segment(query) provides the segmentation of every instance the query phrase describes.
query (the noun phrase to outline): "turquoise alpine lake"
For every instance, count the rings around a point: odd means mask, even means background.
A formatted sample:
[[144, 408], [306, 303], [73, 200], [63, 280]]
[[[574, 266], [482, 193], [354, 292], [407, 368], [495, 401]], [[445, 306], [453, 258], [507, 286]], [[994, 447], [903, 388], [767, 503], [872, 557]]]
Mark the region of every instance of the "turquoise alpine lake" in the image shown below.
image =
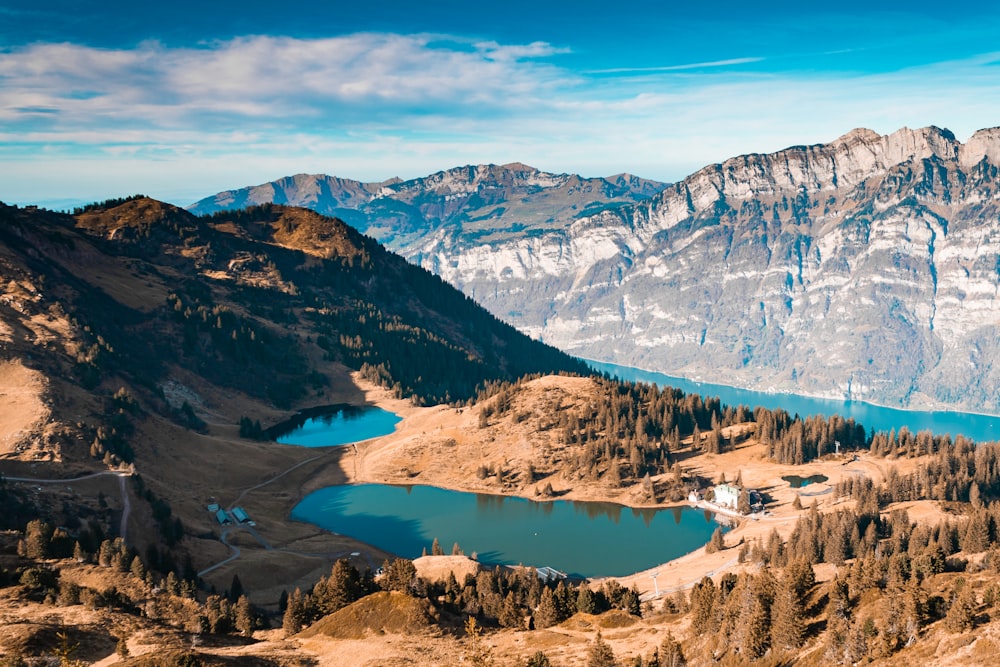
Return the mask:
[[770, 409], [782, 409], [793, 415], [804, 417], [813, 415], [832, 416], [836, 414], [853, 419], [870, 431], [897, 431], [904, 426], [914, 433], [929, 429], [936, 435], [962, 435], [978, 442], [1000, 441], [1000, 417], [996, 416], [962, 412], [906, 410], [885, 407], [863, 402], [816, 398], [792, 394], [760, 392], [723, 385], [704, 383], [624, 366], [585, 360], [596, 371], [624, 380], [655, 384], [660, 387], [673, 387], [688, 393], [696, 393], [704, 397], [718, 397], [722, 403], [733, 406], [744, 405], [751, 408], [761, 406]]
[[396, 424], [402, 419], [398, 415], [375, 406], [362, 406], [337, 405], [311, 409], [301, 412], [295, 417], [268, 429], [267, 434], [278, 443], [310, 447], [326, 447], [346, 444], [386, 435], [393, 432]]
[[[605, 502], [552, 501], [536, 502], [520, 498], [452, 491], [428, 486], [403, 486], [365, 484], [327, 487], [307, 495], [291, 512], [292, 518], [352, 537], [404, 558], [416, 558], [437, 539], [447, 554], [456, 542], [468, 556], [475, 552], [479, 561], [487, 564], [548, 566], [577, 577], [620, 576], [638, 572], [679, 557], [704, 545], [719, 525], [711, 512], [687, 507], [660, 509], [635, 509]], [[674, 585], [668, 570], [662, 571], [658, 582], [661, 589]]]

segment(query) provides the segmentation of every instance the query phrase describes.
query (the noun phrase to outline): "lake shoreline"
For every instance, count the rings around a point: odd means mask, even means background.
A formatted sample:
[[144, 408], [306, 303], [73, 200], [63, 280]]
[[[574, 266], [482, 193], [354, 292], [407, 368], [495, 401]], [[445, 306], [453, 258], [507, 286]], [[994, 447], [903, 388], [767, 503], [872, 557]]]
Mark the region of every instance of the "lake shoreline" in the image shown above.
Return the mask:
[[649, 369], [632, 366], [626, 366], [607, 361], [576, 356], [598, 373], [606, 372], [591, 365], [597, 364], [664, 376], [693, 384], [724, 387], [728, 389], [758, 393], [763, 395], [779, 397], [802, 397], [819, 400], [847, 403], [855, 403], [876, 408], [906, 412], [941, 414], [963, 414], [1000, 419], [1000, 414], [952, 406], [949, 404], [932, 401], [922, 406], [912, 406], [892, 405], [864, 399], [847, 398], [833, 393], [828, 394], [802, 391], [773, 391], [738, 385], [715, 382]]
[[[798, 414], [803, 418], [818, 414], [828, 417], [837, 414], [846, 419], [852, 418], [869, 430], [881, 431], [900, 430], [905, 425], [913, 434], [929, 428], [935, 435], [962, 435], [977, 442], [1000, 441], [1000, 415], [980, 411], [952, 409], [937, 405], [927, 408], [891, 406], [862, 400], [846, 399], [809, 393], [771, 392], [665, 374], [660, 372], [583, 358], [596, 373], [607, 373], [621, 380], [656, 384], [661, 387], [671, 386], [687, 393], [697, 393], [705, 397], [719, 397], [722, 403], [735, 407], [741, 404], [752, 408], [761, 405], [770, 409], [783, 409], [792, 414]], [[733, 394], [746, 394], [745, 399], [735, 400], [721, 398]], [[805, 404], [804, 409], [791, 408], [796, 402]]]
[[[460, 545], [463, 553], [477, 554], [476, 561], [489, 566], [551, 566], [576, 580], [607, 576], [611, 572], [624, 577], [655, 564], [643, 549], [669, 553], [671, 561], [705, 545], [719, 524], [728, 530], [735, 522], [728, 519], [735, 514], [703, 504], [639, 509], [613, 503], [556, 499], [542, 502], [518, 496], [472, 493], [428, 485], [362, 483], [326, 487], [312, 492], [293, 508], [291, 518], [347, 534], [361, 541], [412, 560], [429, 551], [434, 539], [448, 552], [452, 544]], [[577, 548], [582, 540], [590, 545], [586, 550]]]
[[[492, 441], [490, 433], [476, 426], [475, 409], [443, 406], [419, 407], [391, 395], [388, 391], [357, 380], [366, 391], [367, 402], [404, 417], [392, 434], [356, 443], [339, 456], [339, 466], [344, 484], [424, 485], [448, 490], [545, 501], [534, 492], [551, 479], [559, 500], [612, 503], [634, 510], [664, 510], [691, 506], [687, 500], [653, 503], [641, 499], [637, 483], [613, 490], [584, 480], [569, 484], [559, 477], [544, 476], [527, 484], [503, 487], [493, 478], [480, 479], [471, 472], [477, 461], [501, 461], [509, 468], [521, 467], [539, 445], [522, 438], [518, 433], [506, 431]], [[800, 492], [779, 478], [803, 472], [828, 476], [830, 490], [838, 480], [861, 473], [873, 478], [876, 484], [886, 477], [889, 462], [862, 454], [859, 459], [844, 457], [810, 462], [802, 466], [776, 464], [765, 458], [763, 445], [751, 440], [730, 451], [717, 455], [687, 452], [683, 464], [685, 471], [713, 481], [723, 474], [734, 480], [739, 473], [748, 487], [767, 489], [772, 499], [768, 506], [769, 515], [758, 520], [744, 518], [726, 535], [726, 549], [709, 555], [702, 547], [677, 558], [666, 559], [650, 569], [620, 577], [594, 577], [594, 582], [612, 578], [626, 585], [635, 585], [643, 595], [650, 595], [656, 587], [650, 573], [657, 571], [665, 572], [660, 588], [689, 586], [707, 573], [718, 574], [738, 567], [737, 551], [742, 543], [764, 542], [773, 529], [786, 539], [799, 516], [815, 501], [820, 511], [830, 511], [852, 501], [841, 500], [825, 490], [822, 495], [801, 497], [805, 510], [795, 510], [792, 506]], [[588, 379], [550, 376], [537, 381], [543, 388], [592, 382]], [[318, 475], [296, 493], [299, 501], [309, 492], [327, 486]], [[913, 461], [892, 461], [893, 466], [911, 467]]]

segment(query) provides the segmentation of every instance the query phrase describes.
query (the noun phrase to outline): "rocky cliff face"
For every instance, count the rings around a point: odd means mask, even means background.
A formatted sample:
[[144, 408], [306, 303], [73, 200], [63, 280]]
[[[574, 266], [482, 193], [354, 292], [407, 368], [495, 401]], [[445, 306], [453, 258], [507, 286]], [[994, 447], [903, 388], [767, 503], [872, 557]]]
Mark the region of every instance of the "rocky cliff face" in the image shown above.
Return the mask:
[[704, 168], [645, 203], [577, 220], [570, 227], [531, 239], [523, 236], [473, 245], [438, 243], [438, 248], [421, 248], [421, 262], [518, 327], [572, 353], [596, 359], [757, 388], [818, 394], [907, 406], [943, 406], [1000, 412], [1000, 296], [1000, 178], [1000, 129], [982, 130], [963, 145], [948, 131], [932, 127], [884, 135], [857, 129], [829, 144], [791, 148], [769, 155], [746, 155]]
[[664, 186], [625, 175], [601, 180], [548, 174], [520, 165], [464, 167], [413, 181], [382, 184], [360, 211], [360, 227], [416, 263], [435, 272], [520, 329], [572, 353], [594, 359], [754, 388], [807, 393], [915, 407], [939, 406], [1000, 412], [1000, 311], [1000, 128], [981, 130], [962, 145], [949, 131], [931, 127], [883, 135], [859, 128], [826, 145], [798, 146], [771, 154], [750, 154], [707, 167], [678, 183]]

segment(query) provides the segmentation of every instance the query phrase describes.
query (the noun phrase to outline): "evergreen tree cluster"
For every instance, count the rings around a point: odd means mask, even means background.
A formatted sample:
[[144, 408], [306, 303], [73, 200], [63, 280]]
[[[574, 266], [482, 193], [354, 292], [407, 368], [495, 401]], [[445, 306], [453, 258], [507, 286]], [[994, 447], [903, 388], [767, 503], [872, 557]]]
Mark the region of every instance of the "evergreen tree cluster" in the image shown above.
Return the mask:
[[[884, 503], [921, 499], [957, 502], [969, 502], [976, 508], [989, 501], [1000, 499], [1000, 443], [993, 442], [976, 444], [961, 435], [952, 440], [948, 437], [931, 437], [926, 433], [925, 443], [932, 443], [933, 449], [928, 450], [921, 447], [903, 450], [914, 454], [932, 453], [930, 460], [922, 464], [912, 474], [902, 475], [892, 468], [880, 494], [880, 501]], [[922, 434], [918, 434], [912, 441], [919, 441]]]
[[175, 546], [184, 536], [184, 530], [183, 525], [179, 517], [173, 515], [172, 509], [166, 500], [157, 496], [145, 483], [141, 475], [132, 475], [132, 480], [137, 495], [147, 501], [149, 504], [160, 535], [167, 548]]
[[145, 199], [147, 195], [139, 194], [135, 194], [127, 197], [109, 198], [99, 202], [94, 202], [73, 208], [73, 215], [79, 215], [86, 213], [105, 210], [116, 207], [129, 202]]
[[[723, 428], [752, 421], [753, 416], [746, 407], [724, 407], [717, 398], [708, 398], [650, 384], [620, 381], [598, 376], [592, 378], [597, 385], [597, 398], [582, 406], [534, 405], [527, 412], [515, 410], [517, 392], [535, 376], [526, 376], [515, 382], [488, 383], [478, 394], [475, 403], [480, 406], [480, 428], [505, 417], [517, 422], [533, 416], [539, 419], [539, 430], [556, 429], [562, 441], [574, 454], [562, 460], [562, 472], [570, 478], [603, 479], [613, 486], [644, 481], [653, 500], [660, 491], [646, 477], [672, 471], [672, 453], [682, 448], [682, 440], [690, 438], [693, 447], [719, 454], [735, 445], [723, 433]], [[682, 480], [678, 479], [666, 492], [671, 499], [679, 499], [686, 494]]]
[[368, 572], [362, 574], [343, 558], [334, 565], [329, 577], [323, 577], [306, 594], [297, 589], [288, 596], [282, 624], [288, 634], [294, 634], [319, 618], [334, 612], [363, 597], [379, 590], [394, 590], [427, 600], [442, 611], [475, 617], [485, 625], [517, 629], [527, 629], [526, 619], [530, 619], [534, 627], [543, 628], [558, 624], [577, 612], [602, 613], [611, 609], [620, 609], [635, 615], [640, 614], [639, 593], [634, 589], [624, 588], [614, 581], [609, 581], [594, 592], [584, 583], [574, 588], [561, 581], [554, 583], [542, 581], [533, 568], [508, 569], [499, 567], [468, 576], [460, 583], [452, 573], [444, 582], [430, 582], [418, 577], [412, 562], [402, 559], [387, 562], [378, 581]]
[[841, 452], [865, 448], [869, 443], [864, 427], [853, 420], [836, 415], [826, 418], [817, 415], [803, 419], [797, 415], [793, 417], [782, 409], [770, 410], [758, 406], [754, 411], [754, 420], [757, 425], [756, 436], [767, 448], [768, 456], [778, 463], [800, 465], [809, 461], [835, 452], [839, 441]]
[[295, 340], [256, 322], [251, 317], [237, 313], [229, 306], [212, 303], [211, 295], [197, 285], [188, 284], [186, 289], [173, 292], [167, 296], [166, 311], [180, 327], [180, 354], [186, 363], [222, 386], [236, 386], [250, 394], [266, 397], [279, 407], [287, 407], [304, 394], [307, 387], [322, 387], [326, 381], [322, 375], [311, 373], [303, 352]]
[[141, 412], [137, 402], [130, 392], [124, 387], [120, 387], [105, 403], [104, 413], [101, 423], [94, 429], [90, 452], [92, 458], [102, 460], [105, 465], [111, 467], [134, 461], [134, 451], [128, 440], [134, 435], [135, 428], [132, 419]]

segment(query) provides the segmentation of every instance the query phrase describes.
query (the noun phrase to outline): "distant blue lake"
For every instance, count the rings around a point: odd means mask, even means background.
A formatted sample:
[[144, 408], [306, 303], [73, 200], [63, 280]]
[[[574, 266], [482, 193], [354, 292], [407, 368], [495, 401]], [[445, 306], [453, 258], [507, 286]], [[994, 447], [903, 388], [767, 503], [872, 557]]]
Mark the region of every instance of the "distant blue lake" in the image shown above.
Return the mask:
[[[456, 541], [468, 556], [475, 550], [481, 562], [492, 564], [546, 566], [580, 577], [627, 575], [679, 557], [706, 544], [718, 524], [711, 513], [686, 507], [656, 510], [634, 509], [611, 503], [564, 501], [536, 502], [520, 498], [459, 492], [424, 486], [400, 486], [365, 484], [323, 488], [308, 495], [290, 512], [292, 517], [340, 534], [344, 534], [405, 558], [415, 558], [437, 538], [447, 554]], [[673, 586], [666, 571], [658, 580], [661, 587]]]
[[268, 435], [279, 443], [311, 447], [325, 447], [347, 444], [385, 435], [393, 432], [396, 424], [402, 420], [398, 415], [380, 408], [372, 406], [361, 407], [344, 405], [338, 405], [304, 411], [295, 417], [268, 430]]
[[611, 364], [587, 360], [588, 364], [597, 371], [625, 380], [674, 387], [688, 393], [696, 393], [706, 397], [717, 397], [725, 404], [735, 406], [742, 404], [751, 407], [761, 406], [771, 409], [779, 408], [804, 417], [815, 415], [831, 416], [837, 414], [863, 424], [867, 430], [887, 431], [905, 426], [912, 432], [929, 430], [938, 435], [962, 435], [979, 442], [1000, 440], [1000, 417], [961, 412], [906, 410], [883, 407], [863, 402], [816, 398], [792, 394], [761, 392], [673, 377], [664, 374]]

